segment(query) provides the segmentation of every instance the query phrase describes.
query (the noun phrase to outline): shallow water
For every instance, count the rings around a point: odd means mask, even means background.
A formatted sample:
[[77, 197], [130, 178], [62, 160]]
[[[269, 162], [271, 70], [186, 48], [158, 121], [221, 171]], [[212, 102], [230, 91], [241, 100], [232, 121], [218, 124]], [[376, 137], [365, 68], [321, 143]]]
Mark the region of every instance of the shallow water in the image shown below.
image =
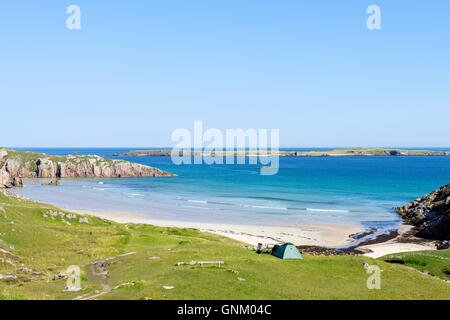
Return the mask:
[[[25, 180], [25, 188], [15, 190], [21, 195], [57, 205], [63, 208], [144, 212], [160, 214], [161, 218], [174, 220], [252, 224], [347, 224], [359, 225], [365, 228], [374, 227], [385, 230], [395, 229], [401, 221], [391, 207], [402, 205], [439, 187], [450, 181], [450, 157], [336, 157], [280, 158], [280, 169], [278, 175], [268, 176], [260, 175], [259, 165], [174, 165], [169, 157], [128, 157], [123, 159], [161, 168], [176, 173], [179, 177], [161, 178], [81, 179], [63, 179], [60, 187], [41, 186], [38, 180]], [[35, 151], [51, 154], [69, 154], [74, 152], [107, 156], [130, 149], [35, 149]]]

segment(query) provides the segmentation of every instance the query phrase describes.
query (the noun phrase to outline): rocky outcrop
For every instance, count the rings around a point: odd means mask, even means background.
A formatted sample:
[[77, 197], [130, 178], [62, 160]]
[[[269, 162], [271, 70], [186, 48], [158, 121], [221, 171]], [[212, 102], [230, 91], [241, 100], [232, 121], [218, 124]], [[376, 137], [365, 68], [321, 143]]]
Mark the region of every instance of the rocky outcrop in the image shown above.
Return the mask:
[[5, 170], [1, 169], [0, 170], [0, 188], [4, 188], [21, 187], [22, 185], [22, 181], [21, 179], [22, 178], [10, 176], [12, 175]]
[[8, 153], [6, 149], [0, 148], [0, 188], [22, 187], [22, 180], [18, 174], [19, 170], [14, 160], [8, 159]]
[[419, 199], [414, 200], [404, 206], [397, 208], [397, 212], [401, 215], [407, 224], [414, 225], [419, 230], [418, 235], [426, 238], [442, 240], [450, 240], [450, 184], [448, 184], [426, 195]]
[[43, 154], [27, 152], [21, 152], [0, 148], [0, 188], [5, 188], [18, 187], [22, 186], [22, 178], [75, 178], [79, 177], [100, 178], [127, 177], [143, 177], [174, 176], [172, 173], [155, 168], [122, 160], [115, 160], [102, 158], [98, 156], [71, 155], [69, 156], [48, 156]]
[[49, 186], [59, 186], [60, 184], [59, 185], [59, 180], [55, 179], [50, 180], [52, 181], [42, 183], [42, 185]]
[[436, 245], [436, 249], [441, 250], [450, 249], [450, 240], [445, 240], [441, 242]]

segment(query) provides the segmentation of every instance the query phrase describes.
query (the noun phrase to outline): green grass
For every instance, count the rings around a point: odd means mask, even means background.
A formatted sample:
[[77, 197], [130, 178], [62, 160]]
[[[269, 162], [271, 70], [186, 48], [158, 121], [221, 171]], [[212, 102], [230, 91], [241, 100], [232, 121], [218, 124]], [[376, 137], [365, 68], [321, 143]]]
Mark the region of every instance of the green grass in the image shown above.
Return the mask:
[[27, 298], [25, 296], [21, 295], [4, 295], [0, 294], [0, 300], [27, 300]]
[[57, 156], [44, 154], [40, 153], [25, 151], [19, 151], [8, 149], [6, 149], [8, 153], [8, 158], [12, 158], [17, 160], [22, 164], [24, 164], [32, 160], [36, 160], [44, 157], [56, 162], [63, 162], [67, 160], [67, 156]]
[[[167, 228], [138, 224], [120, 224], [89, 216], [89, 223], [79, 223], [76, 219], [70, 220], [71, 225], [65, 224], [59, 216], [53, 220], [43, 215], [50, 210], [68, 213], [53, 206], [7, 196], [0, 192], [0, 212], [0, 248], [11, 254], [0, 253], [0, 258], [6, 258], [14, 262], [16, 266], [0, 262], [0, 274], [15, 274], [18, 279], [0, 279], [0, 299], [72, 299], [81, 295], [91, 296], [99, 292], [107, 292], [96, 299], [208, 299], [439, 299], [450, 299], [449, 284], [435, 277], [422, 274], [405, 266], [359, 256], [320, 257], [305, 255], [302, 261], [285, 261], [269, 255], [258, 255], [244, 247], [242, 243], [226, 238], [192, 229]], [[66, 279], [53, 280], [54, 275], [65, 271], [71, 265], [80, 265], [83, 291], [77, 292], [65, 292]], [[368, 275], [362, 265], [363, 261], [383, 269], [381, 290], [370, 290], [365, 286]], [[105, 280], [92, 273], [91, 262], [109, 257], [116, 257], [105, 262], [105, 268], [109, 273]], [[176, 266], [176, 262], [186, 262], [193, 260], [225, 260], [223, 267], [211, 266]], [[22, 268], [35, 269], [35, 273], [19, 270]], [[118, 255], [135, 251], [135, 254], [119, 257]], [[175, 286], [173, 290], [165, 290], [162, 286]], [[112, 290], [116, 286], [128, 282], [132, 283]], [[156, 255], [161, 259], [147, 259]], [[245, 279], [239, 282], [238, 277]]]
[[441, 278], [445, 280], [450, 280], [450, 250], [438, 250], [434, 251], [423, 251], [400, 253], [392, 254], [384, 256], [378, 259], [384, 261], [399, 264], [414, 268], [422, 272], [427, 272], [431, 275]]

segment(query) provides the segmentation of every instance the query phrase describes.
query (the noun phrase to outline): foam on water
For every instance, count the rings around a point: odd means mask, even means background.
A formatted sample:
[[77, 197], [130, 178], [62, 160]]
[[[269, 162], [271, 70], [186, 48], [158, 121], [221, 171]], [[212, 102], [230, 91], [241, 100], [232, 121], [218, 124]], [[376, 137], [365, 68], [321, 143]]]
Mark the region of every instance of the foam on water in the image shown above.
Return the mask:
[[206, 204], [207, 202], [208, 201], [199, 200], [195, 200], [189, 199], [186, 201], [196, 203], [202, 203]]
[[346, 213], [350, 212], [350, 210], [346, 210], [330, 209], [320, 209], [310, 208], [306, 208], [306, 211], [321, 212], [337, 212]]
[[[401, 221], [392, 208], [404, 204], [445, 184], [450, 181], [450, 157], [335, 157], [313, 158], [280, 158], [280, 169], [278, 174], [273, 176], [260, 176], [258, 165], [189, 165], [175, 166], [168, 157], [128, 157], [123, 159], [161, 168], [176, 173], [177, 177], [161, 178], [81, 179], [63, 180], [58, 188], [43, 187], [37, 180], [26, 181], [26, 187], [14, 191], [22, 195], [66, 208], [160, 213], [170, 219], [232, 223], [285, 224], [307, 223], [373, 225], [387, 229]], [[109, 155], [127, 150], [72, 150], [68, 149], [54, 150], [40, 150], [35, 151], [50, 154], [67, 154], [71, 153]]]

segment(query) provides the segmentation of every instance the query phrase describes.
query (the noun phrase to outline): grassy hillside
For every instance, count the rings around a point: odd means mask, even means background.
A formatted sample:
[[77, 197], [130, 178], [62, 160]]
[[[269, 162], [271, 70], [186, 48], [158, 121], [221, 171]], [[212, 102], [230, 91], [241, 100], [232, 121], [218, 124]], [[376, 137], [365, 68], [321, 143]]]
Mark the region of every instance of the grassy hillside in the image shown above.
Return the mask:
[[[72, 299], [77, 297], [97, 299], [330, 299], [450, 299], [449, 284], [401, 265], [359, 256], [318, 257], [305, 255], [303, 261], [285, 261], [269, 255], [258, 255], [236, 241], [191, 229], [165, 228], [148, 225], [120, 224], [88, 216], [88, 223], [80, 221], [80, 217], [51, 206], [8, 196], [0, 192], [0, 287], [0, 299]], [[71, 264], [80, 266], [82, 273], [82, 292], [63, 292], [66, 285], [64, 277], [54, 281], [54, 274], [64, 273]], [[370, 290], [365, 286], [368, 275], [362, 265], [363, 261], [383, 269], [381, 290]], [[226, 263], [221, 266], [176, 266], [176, 262], [187, 262], [193, 260], [222, 260]], [[109, 257], [113, 258], [95, 265], [91, 262]], [[174, 286], [171, 290], [164, 289], [163, 286]]]
[[418, 270], [429, 274], [446, 280], [450, 280], [450, 250], [439, 250], [435, 251], [429, 251], [411, 252], [391, 254], [380, 258], [380, 260], [386, 261], [391, 263], [395, 263], [403, 265], [414, 268]]

